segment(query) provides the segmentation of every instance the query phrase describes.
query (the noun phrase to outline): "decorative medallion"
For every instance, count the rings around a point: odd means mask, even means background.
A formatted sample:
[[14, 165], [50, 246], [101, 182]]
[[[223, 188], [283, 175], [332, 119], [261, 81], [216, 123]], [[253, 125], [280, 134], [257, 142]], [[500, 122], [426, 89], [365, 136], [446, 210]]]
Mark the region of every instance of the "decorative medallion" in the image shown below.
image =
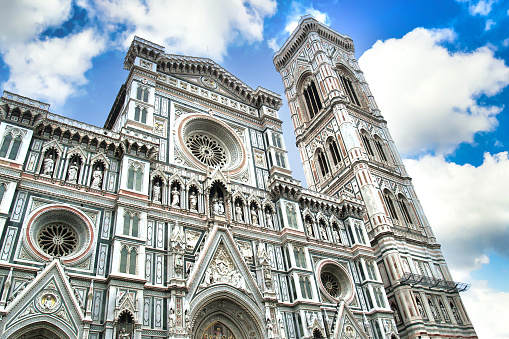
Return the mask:
[[217, 84], [214, 80], [209, 77], [205, 77], [205, 76], [201, 78], [201, 83], [207, 87], [214, 89], [217, 88]]
[[61, 303], [61, 299], [55, 291], [51, 290], [43, 290], [43, 291], [39, 293], [39, 295], [37, 299], [36, 305], [39, 310], [44, 313], [50, 313], [54, 312], [59, 308]]

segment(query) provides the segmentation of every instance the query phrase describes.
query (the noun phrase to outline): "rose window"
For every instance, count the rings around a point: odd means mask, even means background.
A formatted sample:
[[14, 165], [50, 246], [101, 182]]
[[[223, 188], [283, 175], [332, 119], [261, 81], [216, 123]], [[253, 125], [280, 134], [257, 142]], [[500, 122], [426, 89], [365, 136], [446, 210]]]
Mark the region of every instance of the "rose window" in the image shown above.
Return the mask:
[[215, 167], [223, 167], [227, 164], [227, 159], [226, 154], [223, 148], [217, 141], [206, 135], [195, 134], [188, 137], [186, 141], [186, 145], [190, 150], [191, 152], [199, 161], [208, 166]]
[[341, 287], [339, 282], [337, 278], [332, 274], [327, 272], [323, 272], [321, 275], [321, 280], [324, 287], [328, 294], [332, 296], [333, 298], [337, 298], [340, 296], [341, 292]]
[[73, 228], [61, 223], [56, 223], [54, 224], [48, 224], [41, 229], [38, 236], [38, 243], [40, 247], [45, 253], [54, 257], [61, 257], [70, 255], [76, 250], [78, 243], [78, 238]]
[[351, 301], [354, 294], [353, 283], [345, 269], [337, 263], [329, 260], [319, 266], [319, 277], [320, 282], [319, 286], [324, 296], [333, 302], [337, 302], [340, 300]]
[[30, 256], [37, 260], [43, 260], [48, 261], [54, 258], [61, 258], [62, 262], [73, 266], [82, 264], [91, 254], [94, 247], [95, 237], [95, 229], [88, 215], [73, 207], [65, 205], [46, 205], [37, 209], [29, 215], [26, 231], [24, 234], [23, 242], [27, 242], [24, 246]]
[[182, 119], [179, 124], [178, 133], [178, 137], [181, 142], [182, 153], [189, 162], [200, 168], [208, 167], [215, 168], [219, 168], [223, 171], [234, 172], [239, 171], [246, 163], [244, 141], [239, 136], [244, 137], [242, 131], [238, 130], [234, 130], [229, 126], [218, 120], [210, 116], [198, 115], [190, 115]]

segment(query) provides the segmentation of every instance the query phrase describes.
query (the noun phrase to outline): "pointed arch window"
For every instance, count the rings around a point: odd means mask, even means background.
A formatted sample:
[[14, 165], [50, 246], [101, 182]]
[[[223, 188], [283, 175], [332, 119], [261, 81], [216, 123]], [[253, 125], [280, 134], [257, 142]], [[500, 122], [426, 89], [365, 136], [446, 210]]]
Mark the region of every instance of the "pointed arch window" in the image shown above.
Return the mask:
[[6, 158], [10, 160], [16, 160], [22, 141], [22, 139], [21, 135], [13, 135], [13, 133], [10, 133], [6, 134], [2, 142], [2, 144], [0, 148], [0, 158]]
[[357, 105], [357, 106], [361, 106], [357, 95], [351, 80], [348, 76], [344, 75], [340, 75], [341, 82], [349, 98], [351, 103]]
[[141, 101], [148, 102], [149, 100], [149, 92], [148, 88], [139, 85], [137, 89], [137, 94], [136, 98]]
[[136, 213], [126, 212], [124, 216], [123, 234], [129, 236], [138, 237], [139, 235], [139, 227], [140, 219], [139, 214]]
[[135, 109], [134, 120], [145, 124], [147, 120], [147, 109], [145, 108], [141, 108], [138, 106], [136, 106]]
[[137, 163], [131, 163], [128, 170], [127, 187], [129, 189], [135, 190], [138, 191], [142, 191], [143, 173], [142, 168], [141, 170], [141, 165]]
[[373, 150], [371, 146], [370, 138], [368, 136], [366, 132], [362, 131], [361, 134], [361, 138], [365, 148], [369, 156], [373, 157], [375, 156]]
[[120, 265], [119, 269], [120, 273], [124, 273], [131, 274], [135, 275], [137, 270], [137, 253], [136, 248], [132, 247], [133, 248], [128, 248], [130, 247], [124, 245], [121, 250], [120, 257]]
[[405, 197], [401, 194], [399, 194], [398, 197], [398, 204], [403, 216], [404, 221], [410, 226], [413, 226], [415, 223], [411, 213], [409, 204]]
[[333, 164], [336, 166], [340, 163], [341, 159], [341, 158], [338, 146], [336, 140], [335, 140], [332, 138], [331, 137], [328, 141], [328, 148], [332, 158]]
[[318, 150], [317, 153], [317, 158], [320, 169], [323, 177], [325, 177], [328, 173], [329, 175], [329, 168], [327, 160], [324, 153], [323, 154], [322, 150]]
[[383, 194], [383, 198], [389, 212], [389, 216], [394, 220], [399, 221], [399, 218], [395, 208], [392, 195], [386, 190], [384, 190]]
[[388, 159], [385, 153], [381, 140], [377, 137], [376, 136], [374, 140], [375, 146], [379, 155], [381, 161], [388, 162]]
[[303, 94], [306, 104], [309, 113], [310, 119], [313, 119], [316, 115], [322, 108], [322, 104], [315, 84], [313, 80], [308, 80], [306, 84], [303, 87]]

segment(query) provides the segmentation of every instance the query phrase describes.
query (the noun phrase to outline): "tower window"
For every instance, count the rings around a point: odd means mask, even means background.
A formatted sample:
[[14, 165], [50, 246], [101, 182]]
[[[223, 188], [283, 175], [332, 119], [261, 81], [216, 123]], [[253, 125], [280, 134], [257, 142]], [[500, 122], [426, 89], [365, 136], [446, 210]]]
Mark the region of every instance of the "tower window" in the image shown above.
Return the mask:
[[381, 160], [387, 162], [388, 160], [386, 156], [383, 148], [382, 143], [378, 138], [375, 138], [374, 143]]
[[369, 155], [373, 157], [374, 157], [374, 153], [369, 139], [365, 132], [361, 132], [361, 138], [368, 154]]
[[329, 150], [332, 157], [332, 160], [335, 166], [337, 166], [341, 160], [341, 155], [340, 157], [339, 149], [337, 145], [336, 140], [332, 139], [330, 139], [329, 144]]
[[350, 100], [350, 102], [358, 106], [361, 106], [358, 98], [355, 91], [352, 83], [349, 77], [343, 75], [339, 75], [343, 86]]
[[313, 119], [316, 115], [322, 108], [322, 104], [315, 84], [314, 81], [310, 80], [304, 87], [303, 94], [305, 99], [309, 114], [311, 119]]
[[326, 176], [329, 172], [329, 167], [324, 153], [320, 150], [318, 150], [317, 154], [317, 158], [318, 162], [322, 175], [322, 176]]

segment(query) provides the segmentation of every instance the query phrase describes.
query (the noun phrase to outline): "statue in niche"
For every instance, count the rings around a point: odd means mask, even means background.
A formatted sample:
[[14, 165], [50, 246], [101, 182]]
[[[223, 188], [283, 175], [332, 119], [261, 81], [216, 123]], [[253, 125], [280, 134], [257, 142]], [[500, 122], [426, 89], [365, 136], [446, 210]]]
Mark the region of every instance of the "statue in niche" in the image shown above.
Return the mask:
[[244, 222], [243, 218], [243, 214], [242, 207], [240, 203], [237, 203], [235, 208], [236, 220], [240, 222]]
[[73, 184], [77, 183], [78, 176], [78, 172], [79, 168], [76, 161], [75, 159], [69, 168], [68, 173], [68, 182], [73, 183]]
[[190, 195], [189, 202], [190, 200], [190, 210], [196, 211], [197, 209], [197, 196], [195, 192], [193, 190]]
[[322, 238], [322, 240], [328, 240], [326, 229], [324, 225], [322, 224], [320, 224], [320, 230]]
[[103, 174], [103, 173], [98, 165], [95, 170], [93, 172], [93, 178], [91, 186], [91, 188], [96, 189], [101, 189]]
[[132, 336], [128, 333], [127, 333], [125, 328], [122, 328], [119, 334], [118, 338], [121, 339], [130, 339], [131, 337]]
[[51, 176], [53, 172], [54, 168], [54, 161], [53, 156], [54, 155], [50, 154], [49, 155], [45, 160], [44, 158], [43, 167], [43, 174], [49, 176]]
[[337, 227], [333, 227], [333, 231], [335, 235], [336, 240], [337, 242], [341, 242], [341, 238], [339, 233], [339, 229]]
[[312, 221], [309, 219], [306, 220], [306, 225], [308, 236], [312, 237], [313, 235], [313, 228]]
[[246, 283], [244, 278], [241, 274], [240, 272], [235, 270], [236, 271], [232, 271], [231, 276], [231, 282], [233, 286], [242, 290], [246, 290]]
[[159, 183], [160, 182], [155, 182], [154, 186], [153, 187], [153, 201], [156, 202], [160, 202], [161, 200], [161, 187]]
[[176, 208], [180, 207], [180, 192], [177, 188], [177, 186], [174, 186], [171, 193], [172, 199], [171, 206]]
[[265, 218], [266, 216], [266, 226], [271, 229], [274, 229], [273, 218], [272, 212], [269, 210], [267, 210], [266, 213]]
[[224, 215], [225, 212], [223, 200], [218, 197], [217, 193], [215, 193], [213, 199], [213, 211], [215, 215]]
[[259, 225], [258, 215], [257, 210], [254, 205], [251, 208], [251, 216], [252, 224], [255, 225]]

